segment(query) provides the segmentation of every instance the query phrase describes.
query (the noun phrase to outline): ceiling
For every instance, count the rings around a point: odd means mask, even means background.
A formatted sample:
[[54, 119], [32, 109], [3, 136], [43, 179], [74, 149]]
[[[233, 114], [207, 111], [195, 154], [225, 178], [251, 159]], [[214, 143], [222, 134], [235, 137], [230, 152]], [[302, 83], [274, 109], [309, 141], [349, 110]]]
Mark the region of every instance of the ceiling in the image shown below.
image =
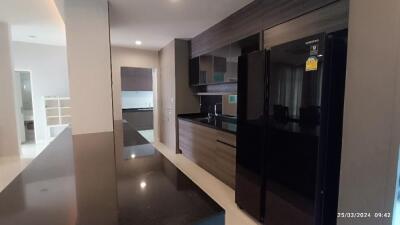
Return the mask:
[[[236, 11], [253, 1], [254, 0], [109, 0], [110, 4], [111, 43], [115, 46], [132, 47], [153, 50], [158, 50], [165, 46], [175, 38], [180, 38], [185, 39], [192, 38], [203, 31], [222, 20]], [[135, 44], [136, 39], [142, 41], [142, 46], [136, 46]]]
[[12, 41], [18, 41], [54, 45], [65, 45], [65, 28], [63, 20], [61, 17], [53, 0], [1, 0], [0, 15], [0, 21], [9, 23], [11, 27], [12, 37]]
[[[111, 41], [113, 45], [119, 46], [140, 48], [144, 49], [157, 50], [163, 47], [175, 38], [190, 39], [238, 10], [254, 0], [109, 0], [110, 4]], [[66, 41], [65, 34], [65, 26], [62, 18], [55, 4], [61, 5], [62, 0], [1, 0], [0, 15], [0, 20], [9, 23], [11, 27], [13, 41], [18, 41], [54, 45], [65, 45]], [[136, 40], [141, 40], [143, 44], [139, 46], [134, 45]]]

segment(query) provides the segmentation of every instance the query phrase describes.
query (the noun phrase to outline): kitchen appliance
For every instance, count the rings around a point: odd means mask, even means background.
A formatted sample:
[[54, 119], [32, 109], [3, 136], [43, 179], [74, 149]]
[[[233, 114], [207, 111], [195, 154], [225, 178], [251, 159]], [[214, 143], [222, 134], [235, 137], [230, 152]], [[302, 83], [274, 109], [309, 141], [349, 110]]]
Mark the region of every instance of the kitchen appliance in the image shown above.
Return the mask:
[[266, 62], [267, 52], [263, 51], [259, 51], [244, 55], [239, 57], [238, 71], [238, 96], [237, 119], [237, 139], [236, 174], [235, 199], [239, 207], [255, 218], [261, 219], [263, 214], [264, 186], [265, 145], [266, 131], [267, 126], [265, 113], [266, 99]]
[[239, 57], [237, 147], [236, 200], [238, 206], [255, 218], [269, 225], [331, 225], [336, 224], [338, 189], [342, 130], [342, 123], [347, 46], [347, 29], [327, 34], [319, 34], [273, 47], [269, 50], [255, 52]]

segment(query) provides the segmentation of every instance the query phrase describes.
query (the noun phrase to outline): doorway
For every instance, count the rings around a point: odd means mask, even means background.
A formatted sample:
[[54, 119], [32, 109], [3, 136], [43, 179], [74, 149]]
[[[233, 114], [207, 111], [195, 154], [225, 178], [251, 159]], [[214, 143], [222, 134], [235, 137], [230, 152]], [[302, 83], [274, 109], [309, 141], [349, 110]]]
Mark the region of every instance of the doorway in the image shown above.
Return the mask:
[[399, 147], [399, 156], [398, 163], [396, 184], [395, 197], [394, 203], [393, 216], [392, 225], [400, 225], [400, 145]]
[[123, 140], [130, 143], [123, 143], [127, 146], [137, 146], [149, 144], [154, 142], [154, 105], [153, 76], [154, 72], [152, 68], [126, 67], [121, 67], [121, 94], [122, 116], [124, 125], [124, 129], [129, 136]]
[[35, 126], [34, 121], [32, 91], [31, 73], [28, 71], [15, 71], [15, 102], [17, 117], [18, 133], [20, 144], [33, 144], [36, 142], [35, 133]]

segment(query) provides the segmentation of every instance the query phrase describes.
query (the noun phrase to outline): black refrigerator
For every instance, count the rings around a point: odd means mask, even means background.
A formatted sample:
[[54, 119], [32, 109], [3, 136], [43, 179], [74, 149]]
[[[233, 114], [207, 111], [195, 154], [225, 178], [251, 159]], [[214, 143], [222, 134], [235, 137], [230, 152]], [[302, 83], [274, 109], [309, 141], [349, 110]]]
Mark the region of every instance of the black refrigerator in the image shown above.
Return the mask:
[[330, 33], [323, 33], [276, 46], [268, 49], [239, 57], [238, 94], [237, 159], [235, 196], [237, 205], [252, 216], [268, 225], [332, 225], [336, 223], [342, 128], [345, 76], [346, 72], [347, 30]]

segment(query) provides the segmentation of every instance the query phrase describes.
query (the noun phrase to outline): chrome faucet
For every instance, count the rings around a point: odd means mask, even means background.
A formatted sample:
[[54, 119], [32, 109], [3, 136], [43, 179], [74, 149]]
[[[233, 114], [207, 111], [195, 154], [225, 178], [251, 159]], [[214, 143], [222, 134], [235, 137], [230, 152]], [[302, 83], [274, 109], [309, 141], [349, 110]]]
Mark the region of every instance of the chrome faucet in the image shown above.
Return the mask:
[[214, 106], [214, 114], [215, 118], [217, 116], [219, 116], [217, 112], [217, 105], [221, 105], [222, 107], [222, 103], [216, 103]]

